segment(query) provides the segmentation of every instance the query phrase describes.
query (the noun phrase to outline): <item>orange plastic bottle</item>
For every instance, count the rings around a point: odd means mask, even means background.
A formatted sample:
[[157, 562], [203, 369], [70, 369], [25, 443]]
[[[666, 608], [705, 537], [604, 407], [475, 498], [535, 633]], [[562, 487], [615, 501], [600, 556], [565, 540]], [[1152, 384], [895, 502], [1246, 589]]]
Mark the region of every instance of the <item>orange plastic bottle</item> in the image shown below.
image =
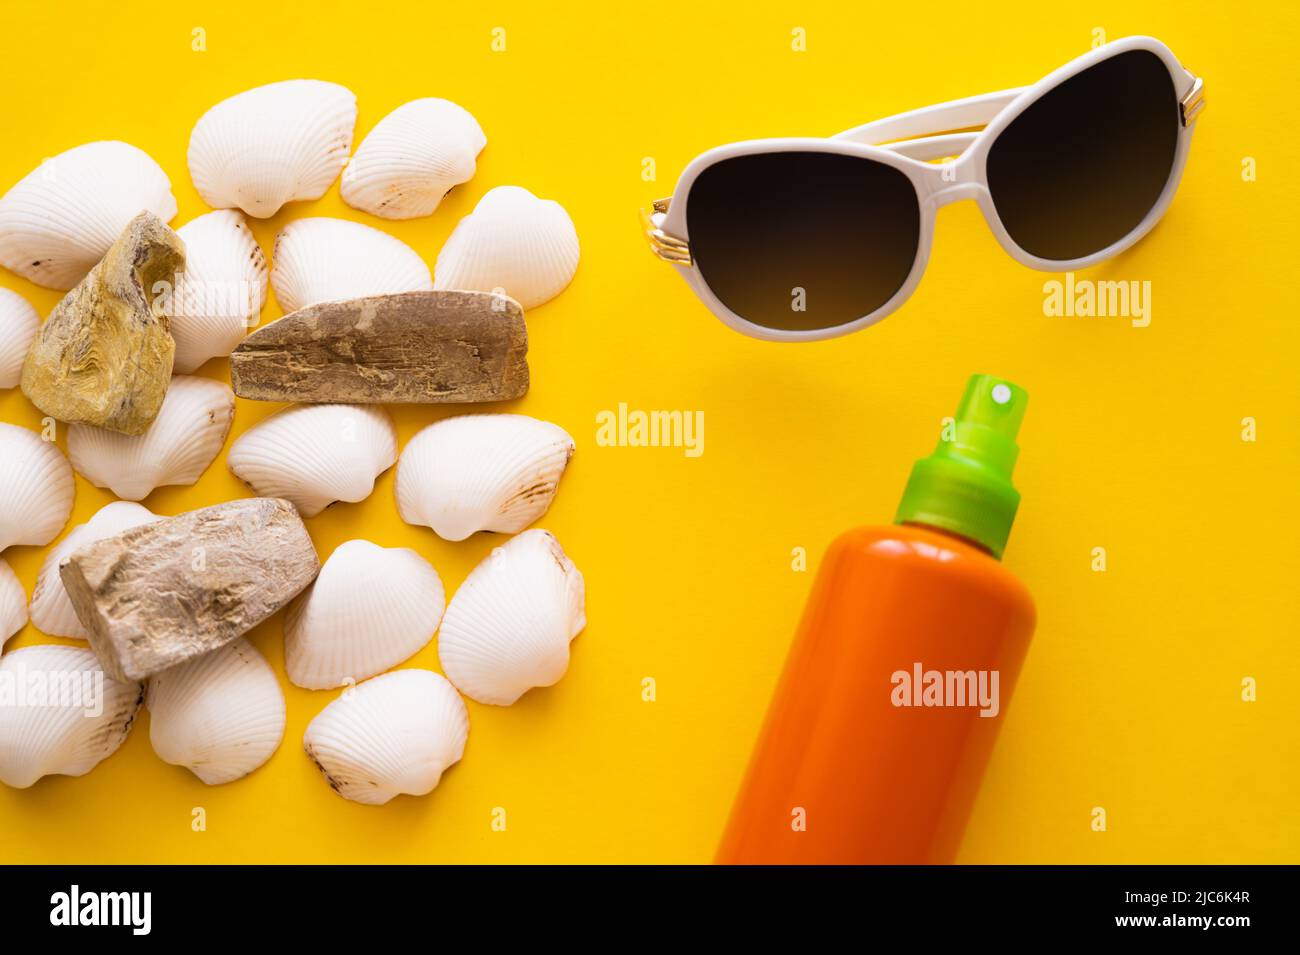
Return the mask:
[[1035, 612], [1028, 590], [998, 562], [1020, 499], [1009, 480], [1018, 450], [1015, 441], [1027, 398], [1022, 389], [992, 376], [974, 376], [934, 455], [917, 462], [893, 526], [854, 529], [835, 540], [825, 557], [717, 856], [718, 863], [945, 863], [954, 856], [1033, 631]]

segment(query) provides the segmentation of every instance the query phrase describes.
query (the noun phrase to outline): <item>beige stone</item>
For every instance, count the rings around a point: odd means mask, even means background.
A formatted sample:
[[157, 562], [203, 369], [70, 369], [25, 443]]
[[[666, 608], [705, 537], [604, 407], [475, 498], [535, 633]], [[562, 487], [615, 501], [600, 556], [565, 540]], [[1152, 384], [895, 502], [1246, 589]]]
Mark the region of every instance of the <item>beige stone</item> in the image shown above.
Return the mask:
[[158, 412], [170, 381], [175, 348], [166, 314], [177, 274], [185, 270], [184, 242], [155, 214], [144, 211], [132, 220], [105, 256], [55, 308], [32, 342], [21, 375], [21, 390], [44, 413], [64, 422], [88, 424], [132, 435], [143, 434]]
[[309, 534], [291, 503], [273, 497], [236, 500], [135, 527], [77, 550], [61, 563], [59, 572], [77, 615], [89, 633], [90, 643], [107, 675], [118, 680], [138, 680], [224, 645], [269, 617], [311, 583], [320, 568]]
[[260, 400], [317, 403], [455, 403], [500, 401], [521, 397], [528, 391], [527, 332], [521, 307], [510, 297], [476, 291], [418, 291], [315, 304], [283, 317], [246, 337], [231, 355], [232, 386], [237, 396]]

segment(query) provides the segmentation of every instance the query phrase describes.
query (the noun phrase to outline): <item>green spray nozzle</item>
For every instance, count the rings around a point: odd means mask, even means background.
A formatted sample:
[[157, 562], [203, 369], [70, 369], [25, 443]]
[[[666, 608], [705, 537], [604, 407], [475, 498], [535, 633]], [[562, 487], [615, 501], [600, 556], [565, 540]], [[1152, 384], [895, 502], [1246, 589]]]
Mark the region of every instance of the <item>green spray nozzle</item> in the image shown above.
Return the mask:
[[972, 375], [953, 419], [946, 422], [935, 453], [916, 461], [894, 521], [933, 527], [964, 537], [987, 549], [994, 557], [1001, 558], [1021, 498], [1010, 480], [1018, 453], [1016, 436], [1024, 416], [1028, 393], [1015, 384], [990, 375]]

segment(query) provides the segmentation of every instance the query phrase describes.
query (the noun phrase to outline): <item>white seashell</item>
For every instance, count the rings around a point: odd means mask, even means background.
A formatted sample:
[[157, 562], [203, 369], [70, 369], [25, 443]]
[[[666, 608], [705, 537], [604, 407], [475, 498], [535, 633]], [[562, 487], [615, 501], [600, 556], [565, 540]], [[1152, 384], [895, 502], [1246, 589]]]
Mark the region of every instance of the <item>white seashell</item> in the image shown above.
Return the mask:
[[35, 308], [20, 295], [6, 288], [0, 288], [0, 389], [16, 388], [20, 380], [22, 367], [31, 343], [41, 323], [39, 315]]
[[11, 637], [26, 625], [28, 618], [27, 599], [25, 590], [15, 574], [6, 561], [0, 558], [0, 648]]
[[323, 709], [308, 726], [304, 738], [304, 749], [321, 770], [332, 788], [346, 799], [370, 805], [384, 804], [398, 794], [425, 795], [436, 787], [444, 771], [462, 758], [469, 727], [466, 706], [447, 679], [429, 670], [406, 669], [377, 676], [350, 689]]
[[210, 358], [229, 356], [251, 328], [259, 324], [261, 311], [266, 301], [269, 276], [267, 262], [243, 215], [235, 210], [219, 210], [198, 217], [176, 230], [186, 246], [186, 270], [178, 279], [174, 295], [170, 328], [176, 343], [174, 372], [191, 373]]
[[554, 685], [564, 674], [569, 664], [569, 642], [586, 626], [584, 578], [553, 535], [539, 528], [522, 533], [495, 550], [474, 569], [454, 595], [444, 615], [439, 638], [439, 655], [443, 670], [460, 691], [483, 704], [510, 705], [531, 688]]
[[486, 144], [486, 137], [475, 118], [460, 106], [445, 99], [425, 98], [403, 104], [381, 120], [364, 139], [344, 171], [341, 186], [341, 196], [348, 205], [386, 219], [407, 219], [431, 215], [445, 194], [455, 186], [471, 179], [476, 171], [476, 157]]
[[126, 737], [141, 702], [142, 686], [138, 683], [119, 683], [104, 674], [93, 652], [84, 648], [44, 645], [16, 649], [0, 659], [0, 684], [11, 687], [15, 699], [0, 707], [0, 782], [15, 788], [27, 788], [45, 775], [83, 776], [118, 749]]
[[146, 705], [150, 712], [150, 738], [155, 753], [167, 763], [188, 768], [207, 785], [217, 785], [240, 779], [265, 763], [281, 744], [286, 721], [285, 701], [273, 669], [247, 639], [240, 637], [216, 650], [153, 675], [147, 682]]
[[47, 442], [35, 433], [19, 426], [0, 422], [0, 552], [14, 544], [41, 546], [49, 543], [59, 533], [71, 514], [75, 489], [72, 469], [63, 454], [53, 442]]
[[286, 314], [320, 302], [344, 300], [374, 295], [433, 289], [433, 282], [428, 267], [415, 251], [393, 236], [362, 224], [340, 219], [319, 217], [298, 220], [287, 226], [277, 238], [273, 255], [272, 283], [278, 303]]
[[288, 606], [284, 625], [286, 670], [291, 682], [307, 689], [332, 689], [372, 677], [410, 658], [433, 638], [445, 606], [444, 587], [435, 569], [420, 555], [409, 548], [384, 548], [365, 540], [351, 540], [339, 546], [324, 564], [314, 583]]
[[412, 524], [427, 525], [445, 540], [460, 541], [481, 530], [516, 534], [543, 515], [556, 494], [560, 478], [576, 447], [571, 436], [559, 426], [520, 414], [472, 414], [447, 418], [421, 429], [402, 450], [396, 474], [395, 495], [402, 520]]
[[152, 158], [134, 146], [117, 141], [100, 141], [82, 145], [47, 160], [12, 187], [0, 202], [0, 264], [39, 285], [67, 291], [77, 284], [103, 256], [133, 218], [146, 209], [168, 222], [178, 213], [168, 176]]
[[59, 573], [60, 563], [79, 548], [116, 535], [131, 528], [162, 519], [143, 506], [130, 501], [116, 501], [102, 507], [86, 523], [76, 526], [48, 552], [39, 570], [31, 601], [31, 621], [36, 628], [46, 634], [88, 640], [88, 634], [75, 612]]
[[435, 267], [435, 289], [503, 291], [528, 309], [542, 304], [563, 291], [575, 274], [579, 259], [579, 243], [574, 224], [565, 209], [553, 200], [542, 200], [519, 186], [500, 186], [486, 193], [472, 212], [459, 223], [440, 252]]
[[291, 406], [249, 429], [234, 442], [227, 456], [228, 468], [261, 495], [288, 499], [304, 518], [313, 516], [335, 501], [358, 502], [371, 495], [376, 477], [395, 463], [397, 455], [396, 433], [390, 418], [381, 407], [337, 404]]
[[215, 208], [239, 208], [252, 217], [272, 217], [286, 202], [317, 199], [324, 195], [347, 162], [357, 115], [356, 96], [342, 85], [321, 81], [301, 79], [273, 83], [240, 93], [213, 106], [197, 122], [189, 140], [188, 165], [194, 185], [206, 203]]
[[69, 455], [74, 469], [97, 487], [110, 489], [119, 498], [140, 501], [161, 485], [190, 485], [196, 482], [219, 453], [230, 430], [234, 411], [234, 394], [225, 383], [206, 378], [180, 375], [173, 377], [158, 414], [143, 434], [132, 436], [87, 425], [71, 424], [68, 430]]

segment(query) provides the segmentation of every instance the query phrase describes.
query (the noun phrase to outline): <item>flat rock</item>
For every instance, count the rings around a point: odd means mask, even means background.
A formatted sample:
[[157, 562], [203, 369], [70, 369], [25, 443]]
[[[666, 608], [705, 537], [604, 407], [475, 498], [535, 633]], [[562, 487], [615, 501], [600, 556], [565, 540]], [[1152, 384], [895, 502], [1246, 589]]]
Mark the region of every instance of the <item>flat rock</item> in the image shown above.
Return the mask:
[[416, 291], [315, 304], [283, 317], [248, 335], [231, 355], [232, 388], [237, 396], [251, 399], [311, 403], [459, 403], [510, 400], [528, 392], [527, 335], [522, 309], [512, 298], [492, 293], [471, 291]]
[[185, 244], [159, 217], [147, 211], [132, 220], [105, 256], [54, 309], [31, 343], [21, 374], [21, 390], [44, 413], [60, 421], [92, 425], [132, 435], [143, 434], [159, 411], [171, 378], [175, 346], [166, 314], [177, 274], [185, 270]]
[[90, 633], [90, 643], [107, 675], [118, 680], [138, 680], [224, 645], [276, 612], [315, 579], [320, 567], [312, 542], [295, 508], [285, 500], [253, 497], [188, 512], [138, 527], [78, 549], [60, 564], [60, 575], [79, 619]]

